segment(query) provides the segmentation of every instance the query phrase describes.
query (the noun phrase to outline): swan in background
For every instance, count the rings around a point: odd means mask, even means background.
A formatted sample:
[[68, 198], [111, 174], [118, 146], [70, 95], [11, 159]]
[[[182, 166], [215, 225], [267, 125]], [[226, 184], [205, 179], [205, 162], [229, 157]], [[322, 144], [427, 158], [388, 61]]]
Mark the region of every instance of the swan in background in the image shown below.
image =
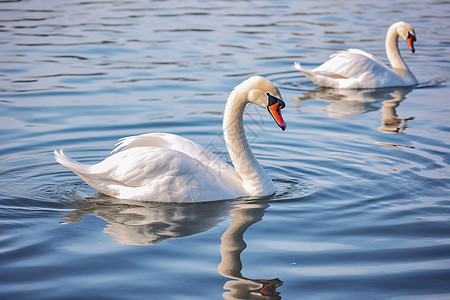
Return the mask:
[[253, 103], [268, 110], [280, 128], [285, 131], [286, 125], [280, 111], [285, 105], [278, 89], [271, 81], [259, 76], [253, 76], [234, 88], [227, 100], [223, 120], [223, 129], [224, 139], [234, 168], [204, 147], [185, 138], [176, 135], [163, 133], [153, 133], [127, 137], [120, 140], [110, 156], [95, 165], [82, 164], [65, 156], [62, 150], [54, 152], [56, 161], [70, 169], [89, 185], [102, 193], [116, 198], [146, 201], [171, 202], [191, 202], [220, 200], [251, 196], [265, 196], [272, 195], [276, 189], [270, 177], [259, 164], [251, 150], [244, 131], [243, 120], [244, 109], [248, 103]]
[[406, 40], [412, 52], [415, 53], [414, 43], [416, 39], [414, 28], [410, 25], [404, 22], [397, 22], [390, 26], [386, 35], [385, 45], [387, 56], [392, 68], [391, 69], [384, 63], [372, 55], [362, 50], [356, 49], [350, 49], [331, 55], [330, 59], [315, 69], [305, 69], [298, 62], [293, 66], [312, 81], [319, 85], [327, 87], [348, 89], [392, 87], [409, 86], [417, 85], [418, 81], [406, 65], [399, 52], [398, 45], [398, 35]]

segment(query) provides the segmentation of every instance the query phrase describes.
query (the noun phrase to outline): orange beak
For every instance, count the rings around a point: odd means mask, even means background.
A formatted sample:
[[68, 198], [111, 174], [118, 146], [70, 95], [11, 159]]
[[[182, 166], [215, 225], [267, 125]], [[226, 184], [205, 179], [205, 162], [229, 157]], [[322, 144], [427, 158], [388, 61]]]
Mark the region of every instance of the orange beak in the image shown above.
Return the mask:
[[412, 34], [408, 32], [407, 42], [413, 54], [414, 53], [415, 53], [414, 41], [415, 43], [416, 41], [416, 37]]
[[267, 106], [267, 108], [269, 112], [270, 113], [277, 124], [283, 131], [286, 129], [286, 124], [281, 114], [281, 110], [284, 106], [283, 103], [277, 102], [269, 106]]

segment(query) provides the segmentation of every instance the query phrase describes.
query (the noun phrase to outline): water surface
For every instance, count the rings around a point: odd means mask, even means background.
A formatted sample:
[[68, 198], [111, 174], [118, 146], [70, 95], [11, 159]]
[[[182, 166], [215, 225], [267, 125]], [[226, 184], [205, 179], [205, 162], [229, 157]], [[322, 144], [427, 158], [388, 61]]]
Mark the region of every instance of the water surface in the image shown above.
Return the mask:
[[[0, 2], [0, 138], [0, 299], [422, 299], [445, 299], [450, 297], [450, 227], [449, 170], [450, 112], [448, 79], [450, 66], [450, 4], [439, 1], [350, 1], [336, 5], [331, 1], [88, 1], [35, 1]], [[288, 128], [283, 133], [264, 110], [249, 105], [245, 113], [247, 135], [255, 155], [276, 183], [277, 194], [267, 199], [226, 201], [183, 205], [121, 201], [101, 195], [53, 160], [53, 149], [64, 148], [69, 156], [86, 163], [96, 163], [106, 156], [120, 137], [150, 132], [170, 132], [190, 138], [229, 161], [221, 135], [221, 122], [225, 99], [234, 86], [255, 73], [265, 76], [279, 86], [287, 106], [283, 111]], [[415, 27], [418, 40], [414, 55], [401, 40], [399, 46], [406, 61], [420, 82], [419, 87], [356, 91], [341, 91], [319, 88], [291, 67], [296, 60], [311, 68], [320, 64], [334, 52], [350, 48], [361, 48], [384, 60], [384, 35], [389, 25], [403, 19]]]

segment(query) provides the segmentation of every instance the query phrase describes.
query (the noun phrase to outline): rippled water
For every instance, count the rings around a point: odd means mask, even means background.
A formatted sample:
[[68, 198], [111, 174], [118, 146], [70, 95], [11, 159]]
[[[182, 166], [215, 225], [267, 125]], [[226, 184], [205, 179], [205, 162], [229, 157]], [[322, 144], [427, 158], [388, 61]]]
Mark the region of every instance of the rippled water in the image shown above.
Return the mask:
[[[0, 186], [0, 298], [8, 299], [298, 299], [450, 299], [450, 261], [449, 134], [450, 4], [444, 1], [349, 1], [345, 2], [321, 1], [35, 1], [0, 2]], [[233, 87], [253, 74], [262, 74], [279, 86], [288, 107], [283, 111], [288, 128], [282, 133], [263, 110], [249, 106], [246, 112], [246, 131], [256, 156], [275, 182], [279, 192], [271, 199], [181, 205], [120, 201], [100, 195], [72, 173], [54, 162], [52, 150], [63, 147], [69, 156], [90, 164], [106, 157], [119, 137], [149, 132], [171, 132], [192, 139], [227, 159], [221, 135], [221, 120], [225, 99]], [[419, 87], [370, 91], [339, 91], [318, 88], [291, 67], [296, 60], [307, 66], [317, 66], [335, 51], [353, 47], [363, 49], [385, 60], [384, 35], [388, 26], [401, 19], [414, 25], [418, 40], [415, 54], [408, 53], [406, 43], [399, 44], [405, 60], [421, 83]]]

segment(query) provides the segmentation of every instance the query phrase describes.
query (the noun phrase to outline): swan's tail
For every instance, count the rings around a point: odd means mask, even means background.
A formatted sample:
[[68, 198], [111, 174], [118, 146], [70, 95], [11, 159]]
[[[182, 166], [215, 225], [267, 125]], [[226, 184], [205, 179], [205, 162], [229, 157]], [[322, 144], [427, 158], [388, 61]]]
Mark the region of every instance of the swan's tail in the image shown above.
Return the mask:
[[294, 68], [301, 72], [309, 79], [315, 83], [321, 86], [336, 88], [339, 87], [339, 80], [342, 79], [348, 80], [348, 78], [334, 74], [330, 74], [310, 69], [306, 69], [301, 66], [299, 62], [294, 63]]
[[80, 163], [68, 157], [64, 154], [63, 150], [54, 151], [56, 161], [71, 170], [90, 186], [107, 195], [114, 197], [118, 197], [120, 194], [120, 189], [124, 187], [129, 188], [130, 187], [109, 178], [103, 174], [91, 169], [94, 165], [89, 165]]
[[303, 71], [303, 69], [300, 63], [301, 62], [295, 62], [294, 64], [294, 68], [301, 72]]
[[299, 62], [295, 62], [293, 67], [302, 73], [309, 79], [315, 83], [320, 85], [324, 85], [324, 81], [326, 81], [326, 78], [316, 73], [312, 70], [303, 68]]
[[56, 149], [54, 152], [56, 161], [74, 172], [78, 174], [88, 174], [90, 173], [89, 168], [92, 166], [84, 164], [83, 164], [76, 161], [70, 158], [65, 155], [62, 149], [58, 151]]
[[317, 75], [310, 69], [306, 69], [301, 66], [300, 62], [295, 62], [294, 64], [294, 68], [301, 72], [306, 76], [309, 78], [309, 76], [312, 76]]

